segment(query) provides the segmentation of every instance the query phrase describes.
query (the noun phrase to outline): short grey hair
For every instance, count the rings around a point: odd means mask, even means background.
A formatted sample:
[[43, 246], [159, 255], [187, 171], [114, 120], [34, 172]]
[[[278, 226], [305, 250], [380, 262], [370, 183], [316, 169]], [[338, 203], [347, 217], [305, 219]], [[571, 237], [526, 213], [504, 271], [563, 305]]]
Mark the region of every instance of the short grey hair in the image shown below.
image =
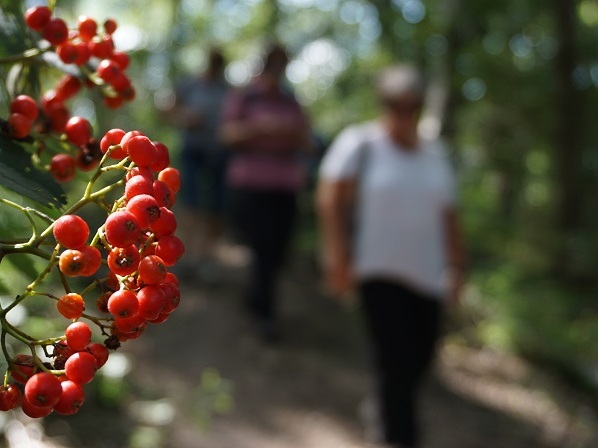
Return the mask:
[[394, 98], [402, 95], [408, 93], [414, 94], [421, 98], [425, 96], [426, 82], [422, 72], [415, 66], [411, 64], [397, 64], [384, 69], [376, 75], [374, 83], [377, 92], [380, 97], [385, 99]]

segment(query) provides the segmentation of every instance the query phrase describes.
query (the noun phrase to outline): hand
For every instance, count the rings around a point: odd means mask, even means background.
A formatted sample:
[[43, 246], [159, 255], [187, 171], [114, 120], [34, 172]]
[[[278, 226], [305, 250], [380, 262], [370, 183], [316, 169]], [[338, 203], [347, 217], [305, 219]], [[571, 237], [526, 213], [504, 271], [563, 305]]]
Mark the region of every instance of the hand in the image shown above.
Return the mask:
[[462, 291], [464, 283], [464, 278], [462, 270], [459, 268], [453, 268], [449, 271], [448, 284], [448, 290], [447, 305], [450, 309], [454, 309], [460, 304]]
[[327, 290], [334, 296], [340, 298], [346, 297], [348, 292], [353, 288], [354, 282], [353, 276], [349, 264], [341, 262], [337, 262], [325, 269], [325, 281]]

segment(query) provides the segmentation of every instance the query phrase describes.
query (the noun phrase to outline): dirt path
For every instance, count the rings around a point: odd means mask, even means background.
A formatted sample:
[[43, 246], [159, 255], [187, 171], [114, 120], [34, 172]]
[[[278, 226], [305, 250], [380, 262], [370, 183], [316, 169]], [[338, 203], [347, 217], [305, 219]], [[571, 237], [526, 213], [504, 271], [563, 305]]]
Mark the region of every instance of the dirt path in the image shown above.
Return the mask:
[[[347, 310], [318, 293], [313, 269], [308, 261], [294, 265], [282, 283], [282, 304], [283, 342], [274, 346], [266, 346], [257, 338], [238, 301], [245, 281], [245, 268], [233, 266], [226, 267], [223, 281], [217, 285], [203, 285], [195, 276], [182, 284], [183, 299], [180, 307], [167, 323], [150, 328], [141, 339], [121, 349], [131, 362], [131, 371], [124, 384], [105, 382], [122, 401], [112, 404], [91, 393], [81, 414], [67, 419], [53, 417], [46, 422], [46, 432], [58, 446], [84, 448], [365, 448], [364, 427], [358, 410], [369, 389], [367, 358], [358, 313]], [[443, 349], [435, 372], [426, 385], [422, 408], [427, 433], [425, 448], [535, 448], [597, 447], [596, 417], [581, 397], [551, 382], [520, 361], [493, 352], [476, 350], [452, 342], [450, 337]], [[229, 407], [231, 393], [235, 404], [227, 413], [206, 418], [214, 409]], [[211, 373], [216, 368], [221, 377]]]

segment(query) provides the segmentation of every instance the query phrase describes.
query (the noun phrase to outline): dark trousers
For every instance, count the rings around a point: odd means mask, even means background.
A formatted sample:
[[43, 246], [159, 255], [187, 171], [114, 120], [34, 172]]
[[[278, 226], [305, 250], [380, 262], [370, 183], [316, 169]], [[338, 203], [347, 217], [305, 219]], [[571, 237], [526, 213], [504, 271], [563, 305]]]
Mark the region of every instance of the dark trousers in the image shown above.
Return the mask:
[[290, 242], [296, 216], [296, 193], [283, 191], [267, 191], [244, 189], [235, 191], [235, 199], [237, 211], [236, 219], [241, 238], [248, 246], [252, 254], [250, 284], [247, 298], [247, 304], [257, 317], [266, 320], [274, 320], [276, 315], [276, 282]]
[[375, 279], [363, 282], [360, 286], [360, 292], [366, 325], [370, 337], [376, 376], [377, 395], [380, 402], [380, 413], [386, 443], [410, 447], [416, 447], [418, 442], [417, 402], [421, 381], [433, 358], [440, 331], [442, 304], [436, 300], [413, 291], [396, 282]]

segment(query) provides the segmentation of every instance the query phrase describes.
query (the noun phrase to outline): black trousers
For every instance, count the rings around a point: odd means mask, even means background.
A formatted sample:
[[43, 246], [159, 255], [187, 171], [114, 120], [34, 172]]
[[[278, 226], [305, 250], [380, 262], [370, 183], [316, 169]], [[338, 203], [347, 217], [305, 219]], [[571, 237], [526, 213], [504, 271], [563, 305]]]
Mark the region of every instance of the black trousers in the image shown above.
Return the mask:
[[371, 279], [360, 284], [360, 294], [366, 325], [370, 338], [376, 377], [377, 394], [380, 404], [380, 414], [386, 443], [409, 447], [416, 447], [419, 441], [419, 434], [417, 414], [417, 401], [422, 379], [433, 359], [441, 327], [442, 304], [433, 298], [422, 295], [398, 283], [381, 279]]
[[237, 230], [239, 231], [241, 239], [249, 248], [252, 254], [250, 287], [246, 298], [249, 308], [260, 318], [266, 320], [273, 320], [276, 316], [276, 282], [290, 242], [296, 217], [297, 203], [295, 192], [240, 189], [235, 192]]

